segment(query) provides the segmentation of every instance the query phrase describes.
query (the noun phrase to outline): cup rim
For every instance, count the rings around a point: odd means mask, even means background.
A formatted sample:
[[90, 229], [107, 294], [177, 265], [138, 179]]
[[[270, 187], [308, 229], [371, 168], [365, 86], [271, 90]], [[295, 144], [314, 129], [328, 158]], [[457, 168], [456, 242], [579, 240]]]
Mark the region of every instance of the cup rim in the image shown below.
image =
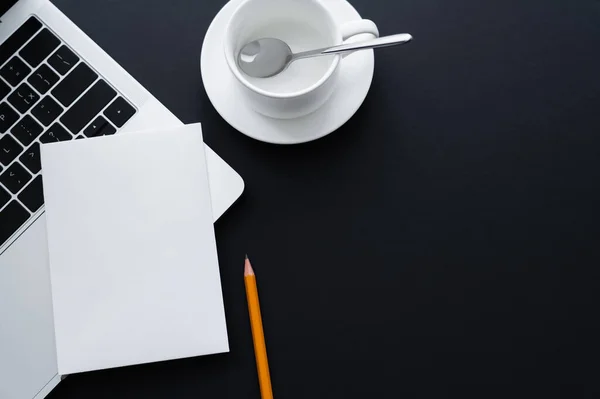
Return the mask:
[[[339, 54], [334, 54], [334, 59], [326, 73], [316, 82], [310, 86], [299, 91], [288, 93], [275, 93], [260, 88], [252, 84], [247, 80], [242, 72], [238, 68], [234, 53], [233, 47], [227, 40], [230, 31], [232, 27], [233, 17], [245, 6], [253, 0], [247, 0], [238, 6], [232, 15], [226, 26], [224, 37], [224, 54], [229, 68], [239, 82], [245, 86], [250, 90], [264, 96], [272, 98], [282, 99], [299, 97], [308, 93], [312, 92], [324, 84], [333, 74], [339, 65], [341, 58]], [[342, 37], [338, 25], [333, 18], [330, 12], [321, 2], [317, 1], [316, 4], [322, 8], [327, 15], [335, 29], [337, 42], [341, 42]]]

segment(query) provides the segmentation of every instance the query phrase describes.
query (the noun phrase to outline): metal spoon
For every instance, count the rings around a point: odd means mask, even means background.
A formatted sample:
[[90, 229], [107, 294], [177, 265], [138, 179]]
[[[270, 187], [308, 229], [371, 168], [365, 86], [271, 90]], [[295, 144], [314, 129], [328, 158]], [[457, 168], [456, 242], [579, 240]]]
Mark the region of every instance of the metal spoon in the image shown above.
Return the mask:
[[361, 42], [345, 44], [302, 52], [294, 54], [286, 43], [280, 39], [272, 38], [264, 38], [253, 41], [245, 45], [238, 55], [238, 65], [243, 72], [252, 77], [261, 78], [271, 77], [280, 73], [286, 69], [290, 64], [298, 59], [319, 56], [349, 52], [359, 50], [391, 46], [403, 44], [412, 40], [412, 36], [406, 33], [387, 36]]

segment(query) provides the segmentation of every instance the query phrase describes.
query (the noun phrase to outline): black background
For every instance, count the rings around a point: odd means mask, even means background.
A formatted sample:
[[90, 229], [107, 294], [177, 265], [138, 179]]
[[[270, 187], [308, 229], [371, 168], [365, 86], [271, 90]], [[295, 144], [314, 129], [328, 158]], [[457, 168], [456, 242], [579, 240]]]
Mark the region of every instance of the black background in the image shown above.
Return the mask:
[[242, 274], [244, 253], [248, 252], [257, 272], [275, 396], [279, 398], [426, 398], [454, 397], [517, 398], [597, 397], [600, 393], [598, 298], [600, 227], [600, 0], [407, 0], [397, 1], [353, 0], [362, 16], [376, 21], [383, 35], [409, 31], [416, 39], [408, 46], [377, 51], [374, 81], [365, 103], [348, 123], [330, 136], [309, 144], [285, 147], [257, 142], [235, 131], [214, 111], [203, 89], [198, 60], [204, 34], [223, 0], [55, 0], [55, 4], [185, 123], [202, 121], [206, 142], [241, 174], [247, 183], [244, 196], [216, 225], [217, 238], [231, 353], [71, 376], [50, 395], [50, 399], [111, 398], [259, 398]]

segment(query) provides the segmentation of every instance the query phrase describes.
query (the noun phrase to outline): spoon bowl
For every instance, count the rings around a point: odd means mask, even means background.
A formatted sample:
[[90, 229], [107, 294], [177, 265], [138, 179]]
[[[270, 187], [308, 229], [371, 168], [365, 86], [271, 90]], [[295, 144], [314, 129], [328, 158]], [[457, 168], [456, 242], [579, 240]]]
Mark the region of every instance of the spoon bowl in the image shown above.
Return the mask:
[[277, 75], [285, 70], [291, 63], [294, 55], [288, 44], [281, 40], [273, 38], [263, 38], [248, 43], [240, 52], [238, 58], [238, 65], [248, 76], [265, 78]]

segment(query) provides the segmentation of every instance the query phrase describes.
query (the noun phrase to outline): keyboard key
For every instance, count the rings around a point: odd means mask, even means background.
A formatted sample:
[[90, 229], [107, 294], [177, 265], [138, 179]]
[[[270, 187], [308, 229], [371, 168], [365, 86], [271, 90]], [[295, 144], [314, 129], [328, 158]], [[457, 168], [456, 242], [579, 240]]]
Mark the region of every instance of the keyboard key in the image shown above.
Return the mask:
[[71, 72], [52, 90], [52, 94], [63, 106], [67, 107], [72, 104], [74, 100], [78, 97], [95, 81], [98, 76], [89, 66], [82, 62]]
[[39, 175], [18, 195], [18, 198], [32, 213], [36, 211], [42, 206], [44, 202], [43, 195], [43, 190], [42, 177], [43, 176]]
[[49, 55], [57, 48], [61, 41], [51, 32], [45, 28], [35, 36], [18, 54], [31, 66], [36, 67]]
[[11, 201], [0, 213], [0, 245], [4, 244], [25, 222], [29, 219], [30, 215], [28, 211], [16, 201]]
[[5, 133], [19, 118], [18, 113], [11, 108], [5, 101], [0, 104], [0, 133]]
[[57, 102], [50, 97], [46, 96], [35, 106], [31, 112], [44, 126], [48, 126], [62, 113], [63, 109]]
[[119, 128], [121, 127], [135, 114], [136, 110], [125, 100], [120, 96], [104, 111], [104, 115]]
[[31, 69], [22, 61], [17, 57], [13, 57], [0, 71], [0, 75], [9, 83], [13, 86], [16, 86], [30, 73]]
[[109, 123], [107, 123], [102, 129], [100, 132], [100, 135], [106, 136], [107, 135], [111, 135], [116, 133], [117, 129], [114, 127]]
[[15, 139], [10, 136], [11, 135], [5, 134], [0, 140], [0, 162], [6, 166], [8, 166], [21, 152], [23, 148]]
[[91, 122], [92, 118], [96, 116], [117, 94], [104, 80], [99, 80], [76, 102], [70, 108], [60, 119], [63, 124], [74, 134], [76, 134], [87, 125]]
[[38, 123], [30, 116], [26, 115], [16, 124], [15, 124], [11, 130], [12, 135], [18, 139], [25, 147], [29, 145], [43, 132], [43, 127]]
[[11, 194], [6, 191], [5, 189], [0, 186], [0, 209], [4, 207], [10, 200], [11, 198]]
[[88, 137], [92, 137], [101, 136], [100, 132], [105, 125], [109, 123], [108, 122], [104, 117], [100, 116], [98, 116], [84, 129], [83, 134]]
[[24, 152], [18, 160], [33, 174], [37, 174], [41, 170], [40, 151], [40, 145], [36, 142]]
[[14, 194], [18, 193], [28, 182], [32, 177], [30, 173], [26, 170], [18, 163], [13, 163], [10, 167], [5, 170], [0, 177], [0, 182]]
[[58, 123], [54, 123], [40, 138], [40, 141], [43, 143], [57, 142], [61, 141], [65, 141], [73, 139], [73, 136], [68, 132]]
[[11, 90], [9, 86], [2, 80], [0, 80], [0, 100], [4, 98], [7, 94], [9, 94]]
[[4, 64], [7, 60], [17, 52], [22, 46], [27, 41], [41, 28], [42, 24], [34, 17], [31, 17], [22, 25], [6, 40], [0, 45], [0, 65]]
[[82, 135], [78, 135], [75, 139], [76, 140], [83, 139], [86, 138]]
[[62, 75], [64, 75], [80, 60], [67, 46], [63, 45], [48, 59], [48, 62], [56, 71]]
[[23, 113], [27, 112], [40, 98], [38, 94], [26, 83], [22, 83], [8, 98], [9, 103], [20, 112]]
[[40, 93], [43, 94], [47, 93], [50, 88], [59, 81], [59, 76], [49, 67], [45, 64], [43, 64], [28, 78], [28, 82]]

